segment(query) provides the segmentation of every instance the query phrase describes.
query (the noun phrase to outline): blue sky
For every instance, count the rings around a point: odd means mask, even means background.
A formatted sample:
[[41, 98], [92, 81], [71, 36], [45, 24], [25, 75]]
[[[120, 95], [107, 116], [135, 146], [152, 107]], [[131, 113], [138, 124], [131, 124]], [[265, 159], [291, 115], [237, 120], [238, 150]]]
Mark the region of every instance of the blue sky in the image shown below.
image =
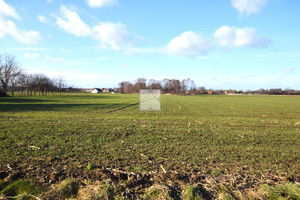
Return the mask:
[[195, 80], [197, 86], [203, 86], [214, 89], [237, 89], [284, 88], [300, 89], [300, 1], [292, 0], [212, 0], [208, 1], [190, 0], [183, 1], [159, 0], [76, 0], [70, 1], [48, 0], [28, 0], [24, 1], [14, 0], [0, 0], [0, 53], [7, 53], [15, 55], [21, 66], [27, 73], [44, 73], [53, 78], [63, 76], [69, 85], [86, 88], [99, 87], [116, 87], [121, 80], [133, 81], [140, 77], [157, 79], [172, 78], [180, 79], [189, 78]]

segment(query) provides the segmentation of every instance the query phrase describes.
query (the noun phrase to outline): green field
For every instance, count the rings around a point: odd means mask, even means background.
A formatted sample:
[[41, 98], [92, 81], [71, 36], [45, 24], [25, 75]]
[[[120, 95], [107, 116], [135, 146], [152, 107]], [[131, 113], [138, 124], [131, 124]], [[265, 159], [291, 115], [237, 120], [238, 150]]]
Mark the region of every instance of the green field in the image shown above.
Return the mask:
[[[19, 172], [16, 177], [22, 179], [33, 179], [42, 183], [55, 183], [68, 178], [97, 180], [101, 175], [97, 173], [104, 169], [118, 169], [125, 172], [162, 174], [166, 177], [156, 180], [162, 182], [169, 180], [181, 181], [179, 177], [172, 178], [172, 174], [188, 174], [190, 178], [189, 183], [195, 184], [203, 175], [214, 179], [226, 180], [226, 177], [238, 175], [251, 184], [258, 182], [266, 183], [270, 180], [275, 179], [279, 182], [300, 181], [300, 97], [292, 96], [273, 96], [241, 95], [237, 96], [215, 95], [185, 96], [161, 95], [161, 112], [140, 112], [138, 103], [139, 95], [103, 94], [75, 94], [71, 95], [20, 97], [12, 97], [0, 98], [0, 170], [4, 178], [9, 172], [8, 168]], [[245, 187], [245, 183], [240, 183]]]

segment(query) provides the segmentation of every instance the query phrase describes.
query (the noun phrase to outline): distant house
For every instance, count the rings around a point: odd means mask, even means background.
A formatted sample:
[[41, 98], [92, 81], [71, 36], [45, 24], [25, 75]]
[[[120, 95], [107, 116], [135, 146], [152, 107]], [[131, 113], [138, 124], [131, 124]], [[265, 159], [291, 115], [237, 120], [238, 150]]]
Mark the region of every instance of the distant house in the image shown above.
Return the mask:
[[207, 92], [206, 90], [207, 94], [213, 94], [212, 90], [207, 90]]
[[114, 93], [114, 89], [112, 88], [102, 88], [102, 92], [105, 93]]
[[98, 88], [93, 88], [95, 89], [92, 89], [91, 93], [102, 93], [102, 89]]

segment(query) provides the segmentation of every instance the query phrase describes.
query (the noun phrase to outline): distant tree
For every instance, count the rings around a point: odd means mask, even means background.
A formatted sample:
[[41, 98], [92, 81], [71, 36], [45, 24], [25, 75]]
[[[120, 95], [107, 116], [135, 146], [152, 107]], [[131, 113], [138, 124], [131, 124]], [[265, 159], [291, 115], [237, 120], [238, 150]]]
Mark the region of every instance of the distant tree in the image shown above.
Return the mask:
[[258, 90], [258, 94], [266, 94], [266, 90], [262, 88]]
[[123, 81], [119, 83], [120, 93], [122, 93], [123, 95], [125, 87], [126, 85], [126, 83], [127, 82]]
[[197, 94], [207, 94], [207, 91], [204, 86], [202, 86], [197, 89]]
[[173, 79], [172, 80], [172, 88], [173, 92], [171, 93], [175, 94], [179, 94], [179, 93], [181, 89], [181, 85], [179, 80]]
[[14, 96], [15, 89], [20, 86], [21, 86], [20, 84], [20, 80], [22, 72], [21, 74], [21, 72], [15, 76], [12, 77], [10, 83], [11, 91], [11, 95]]
[[190, 82], [190, 86], [189, 90], [191, 94], [195, 94], [197, 89], [197, 87], [194, 81], [195, 80], [191, 80]]
[[269, 94], [274, 95], [282, 95], [283, 93], [282, 89], [280, 88], [274, 88], [276, 89], [271, 89], [269, 90]]
[[9, 86], [11, 86], [13, 91], [16, 84], [17, 77], [21, 74], [21, 70], [18, 63], [13, 55], [6, 54], [5, 56], [0, 55], [0, 79], [2, 91], [5, 93], [7, 93]]
[[161, 82], [157, 80], [152, 79], [151, 78], [148, 82], [147, 88], [150, 89], [162, 89]]
[[46, 93], [52, 89], [54, 84], [53, 82], [50, 78], [43, 74], [36, 74], [34, 75], [33, 76], [32, 84], [33, 86], [34, 93], [35, 95], [37, 91], [40, 97], [41, 93], [43, 95], [48, 94]]
[[193, 79], [192, 81], [190, 78], [186, 78], [188, 79], [183, 79], [181, 82], [181, 93], [188, 94], [195, 94], [196, 92], [196, 85]]
[[162, 82], [161, 86], [162, 86], [163, 93], [169, 93], [169, 79], [163, 79]]
[[189, 79], [182, 79], [182, 81], [180, 83], [181, 93], [183, 94], [187, 93], [188, 89]]
[[133, 84], [129, 82], [126, 82], [125, 84], [124, 93], [129, 94], [135, 93], [136, 90]]
[[60, 77], [56, 78], [55, 85], [56, 83], [56, 86], [58, 89], [60, 93], [61, 96], [62, 89], [65, 85], [65, 81], [66, 82], [63, 76], [58, 76]]
[[140, 78], [138, 79], [137, 79], [134, 85], [135, 88], [137, 93], [141, 92], [140, 91], [140, 89], [146, 89], [147, 88], [146, 85], [146, 79], [144, 78]]
[[22, 73], [19, 78], [19, 82], [21, 87], [22, 93], [23, 95], [23, 90], [27, 91], [26, 92], [26, 95], [29, 96], [29, 92], [32, 96], [32, 93], [34, 77], [32, 74]]

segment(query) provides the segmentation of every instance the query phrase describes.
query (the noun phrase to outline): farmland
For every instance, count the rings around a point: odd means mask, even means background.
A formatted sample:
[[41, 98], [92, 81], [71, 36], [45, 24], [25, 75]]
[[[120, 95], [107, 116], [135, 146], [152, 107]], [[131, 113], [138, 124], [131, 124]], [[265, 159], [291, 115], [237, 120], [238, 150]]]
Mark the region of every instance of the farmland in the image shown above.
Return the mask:
[[[54, 96], [10, 97], [0, 98], [0, 163], [1, 179], [12, 181], [20, 179], [32, 180], [40, 185], [56, 184], [68, 178], [78, 181], [96, 181], [108, 179], [123, 181], [127, 188], [137, 193], [141, 192], [142, 187], [150, 187], [156, 183], [186, 185], [193, 185], [201, 183], [209, 190], [213, 190], [220, 182], [234, 190], [244, 191], [248, 189], [258, 187], [263, 184], [273, 184], [300, 181], [300, 165], [299, 161], [300, 153], [300, 97], [294, 96], [277, 96], [241, 95], [237, 96], [215, 95], [183, 96], [161, 95], [161, 112], [139, 112], [139, 95], [105, 94], [64, 94]], [[137, 180], [130, 183], [130, 173], [134, 178], [138, 175], [142, 177], [142, 183]]]

